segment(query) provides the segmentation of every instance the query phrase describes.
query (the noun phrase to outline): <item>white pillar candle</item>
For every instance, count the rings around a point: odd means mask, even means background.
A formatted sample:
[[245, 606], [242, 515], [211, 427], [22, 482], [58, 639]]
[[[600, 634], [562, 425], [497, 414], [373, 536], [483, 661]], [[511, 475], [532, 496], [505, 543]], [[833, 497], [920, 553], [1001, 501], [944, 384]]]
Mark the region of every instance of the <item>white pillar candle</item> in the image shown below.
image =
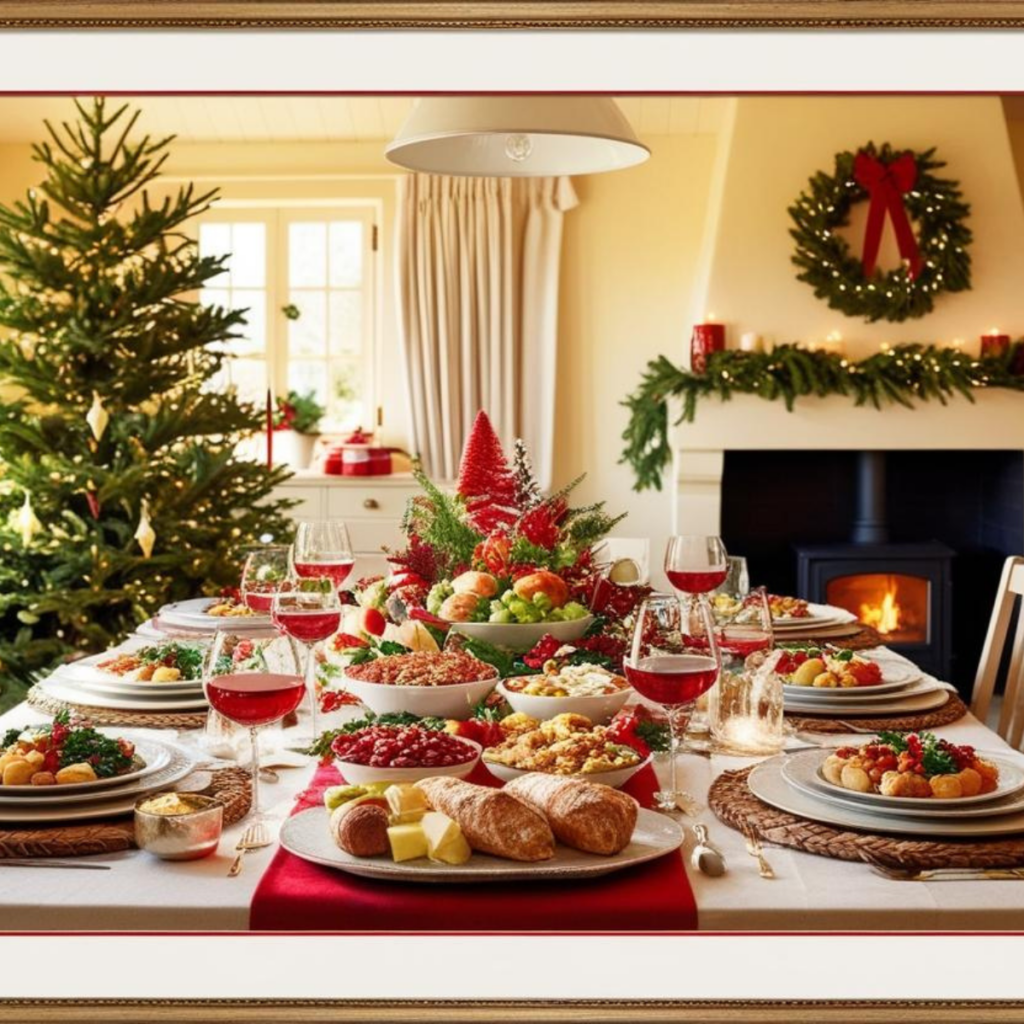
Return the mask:
[[740, 342], [740, 350], [747, 352], [764, 352], [764, 347], [763, 340], [761, 335], [754, 332], [746, 332], [741, 335]]

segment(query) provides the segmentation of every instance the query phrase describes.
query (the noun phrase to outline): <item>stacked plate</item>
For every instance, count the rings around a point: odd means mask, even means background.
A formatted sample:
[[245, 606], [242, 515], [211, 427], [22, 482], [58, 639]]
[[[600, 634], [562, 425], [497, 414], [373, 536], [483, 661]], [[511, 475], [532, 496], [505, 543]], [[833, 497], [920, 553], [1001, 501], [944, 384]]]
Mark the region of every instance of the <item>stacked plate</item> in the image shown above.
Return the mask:
[[168, 788], [189, 774], [195, 766], [195, 760], [186, 750], [164, 740], [126, 730], [102, 729], [103, 733], [114, 738], [123, 737], [135, 743], [137, 766], [135, 770], [126, 774], [85, 783], [47, 786], [0, 786], [0, 823], [64, 823], [111, 817], [132, 812], [135, 803], [141, 796]]
[[755, 767], [748, 778], [749, 789], [763, 802], [797, 816], [844, 828], [924, 837], [1005, 835], [1024, 831], [1024, 771], [1019, 760], [1011, 760], [1005, 755], [979, 752], [980, 757], [995, 764], [999, 770], [998, 787], [993, 793], [955, 799], [889, 797], [874, 793], [858, 793], [829, 782], [821, 772], [830, 750], [812, 750], [773, 758]]
[[924, 674], [906, 659], [879, 651], [856, 651], [856, 657], [877, 662], [882, 670], [882, 681], [874, 686], [822, 688], [789, 684], [783, 686], [785, 711], [804, 715], [812, 715], [858, 717], [876, 715], [919, 713], [934, 710], [946, 704], [952, 691], [948, 686]]
[[98, 655], [94, 655], [60, 667], [37, 685], [46, 695], [66, 703], [119, 710], [150, 712], [181, 712], [199, 710], [207, 707], [201, 679], [158, 682], [137, 680], [105, 670], [99, 666], [120, 654], [131, 654], [147, 644], [136, 639]]
[[775, 617], [772, 624], [776, 639], [781, 642], [814, 639], [838, 638], [859, 632], [860, 627], [854, 614], [844, 609], [829, 605], [809, 603], [808, 608], [809, 615], [802, 617]]
[[218, 616], [210, 615], [206, 610], [218, 603], [215, 598], [203, 597], [169, 604], [162, 607], [151, 622], [152, 628], [159, 631], [166, 631], [183, 634], [210, 635], [218, 629], [229, 628], [232, 622], [242, 622], [247, 629], [267, 627], [271, 625], [270, 615]]

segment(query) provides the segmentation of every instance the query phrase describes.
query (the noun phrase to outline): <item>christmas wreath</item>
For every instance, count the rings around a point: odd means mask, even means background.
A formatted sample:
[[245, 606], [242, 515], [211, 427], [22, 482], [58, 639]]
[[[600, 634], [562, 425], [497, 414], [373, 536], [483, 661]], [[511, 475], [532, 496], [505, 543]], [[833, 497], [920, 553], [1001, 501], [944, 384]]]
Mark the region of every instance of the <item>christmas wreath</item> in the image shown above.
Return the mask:
[[[847, 151], [836, 154], [834, 173], [818, 172], [788, 211], [795, 225], [790, 231], [797, 244], [792, 260], [801, 270], [797, 278], [813, 286], [816, 296], [847, 316], [898, 321], [924, 316], [932, 310], [937, 294], [970, 289], [970, 258], [967, 248], [973, 236], [964, 222], [970, 211], [956, 181], [938, 177], [934, 172], [946, 164], [934, 158], [934, 148], [921, 153], [894, 150], [887, 142], [878, 149], [870, 142], [856, 153]], [[862, 254], [859, 258], [836, 229], [848, 224], [852, 205], [865, 200], [870, 202]], [[878, 251], [886, 219], [891, 219], [902, 260], [898, 268], [885, 272], [877, 267]]]

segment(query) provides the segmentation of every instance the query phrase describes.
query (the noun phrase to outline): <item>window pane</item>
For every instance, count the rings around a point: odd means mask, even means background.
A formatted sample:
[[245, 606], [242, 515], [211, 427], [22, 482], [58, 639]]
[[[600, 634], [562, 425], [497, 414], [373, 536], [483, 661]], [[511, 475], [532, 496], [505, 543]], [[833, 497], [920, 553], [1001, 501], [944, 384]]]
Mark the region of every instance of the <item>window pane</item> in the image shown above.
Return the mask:
[[299, 361], [294, 359], [289, 362], [288, 373], [288, 385], [290, 390], [294, 390], [304, 395], [312, 391], [321, 405], [327, 405], [327, 378], [324, 361]]
[[261, 223], [239, 223], [233, 225], [230, 266], [232, 287], [262, 288], [265, 284], [266, 260], [266, 232], [265, 225]]
[[330, 244], [330, 265], [329, 284], [334, 287], [352, 287], [361, 285], [362, 278], [363, 246], [363, 224], [359, 221], [335, 221], [330, 224], [329, 238]]
[[230, 382], [237, 390], [238, 396], [244, 401], [251, 402], [263, 408], [266, 402], [267, 380], [267, 363], [261, 359], [234, 358], [225, 361], [226, 374]]
[[364, 415], [364, 403], [362, 398], [363, 380], [362, 366], [355, 360], [350, 359], [332, 360], [331, 371], [331, 400], [329, 404], [329, 417], [333, 424], [344, 427], [364, 426], [369, 428], [369, 421]]
[[219, 306], [227, 309], [231, 309], [230, 292], [226, 289], [220, 289], [204, 288], [199, 295], [199, 300], [202, 305], [207, 306]]
[[245, 313], [246, 324], [239, 329], [245, 341], [235, 343], [234, 349], [237, 353], [244, 350], [264, 352], [266, 344], [266, 293], [261, 290], [249, 290], [235, 289], [232, 293], [233, 308], [249, 310]]
[[[213, 223], [201, 223], [199, 231], [199, 248], [201, 257], [208, 257], [229, 256], [231, 252], [231, 226], [226, 223]], [[228, 286], [228, 274], [224, 273], [210, 279], [210, 283], [215, 283], [223, 287]]]
[[289, 353], [292, 358], [307, 356], [326, 356], [326, 295], [321, 292], [290, 292], [289, 302], [297, 307], [300, 312], [299, 319], [288, 321]]
[[326, 224], [321, 222], [295, 222], [289, 225], [289, 284], [294, 287], [322, 287], [326, 284], [327, 242]]
[[358, 290], [357, 291], [331, 292], [329, 296], [329, 334], [331, 354], [346, 352], [359, 352], [362, 348], [362, 318], [363, 296]]

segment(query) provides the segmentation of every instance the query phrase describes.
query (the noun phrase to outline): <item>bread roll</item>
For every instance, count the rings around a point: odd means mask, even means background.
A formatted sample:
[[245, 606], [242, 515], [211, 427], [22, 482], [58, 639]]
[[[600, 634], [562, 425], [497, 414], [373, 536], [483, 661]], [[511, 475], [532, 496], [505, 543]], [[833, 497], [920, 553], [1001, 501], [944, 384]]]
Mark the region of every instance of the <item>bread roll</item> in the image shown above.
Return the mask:
[[377, 804], [361, 804], [349, 810], [347, 805], [342, 805], [333, 812], [330, 819], [330, 828], [336, 844], [344, 851], [354, 856], [361, 857], [377, 856], [386, 853], [389, 848], [388, 832], [389, 818], [387, 811]]
[[579, 779], [565, 778], [535, 772], [517, 778], [506, 786], [506, 791], [523, 800], [546, 817], [556, 838], [565, 845], [589, 853], [607, 855], [617, 854], [629, 844], [637, 821], [638, 805], [633, 798], [608, 786]]
[[516, 861], [534, 862], [550, 859], [554, 854], [554, 836], [545, 818], [530, 806], [505, 791], [477, 785], [453, 778], [441, 776], [424, 779], [415, 784], [425, 795], [432, 810], [440, 811], [456, 822], [473, 850]]

